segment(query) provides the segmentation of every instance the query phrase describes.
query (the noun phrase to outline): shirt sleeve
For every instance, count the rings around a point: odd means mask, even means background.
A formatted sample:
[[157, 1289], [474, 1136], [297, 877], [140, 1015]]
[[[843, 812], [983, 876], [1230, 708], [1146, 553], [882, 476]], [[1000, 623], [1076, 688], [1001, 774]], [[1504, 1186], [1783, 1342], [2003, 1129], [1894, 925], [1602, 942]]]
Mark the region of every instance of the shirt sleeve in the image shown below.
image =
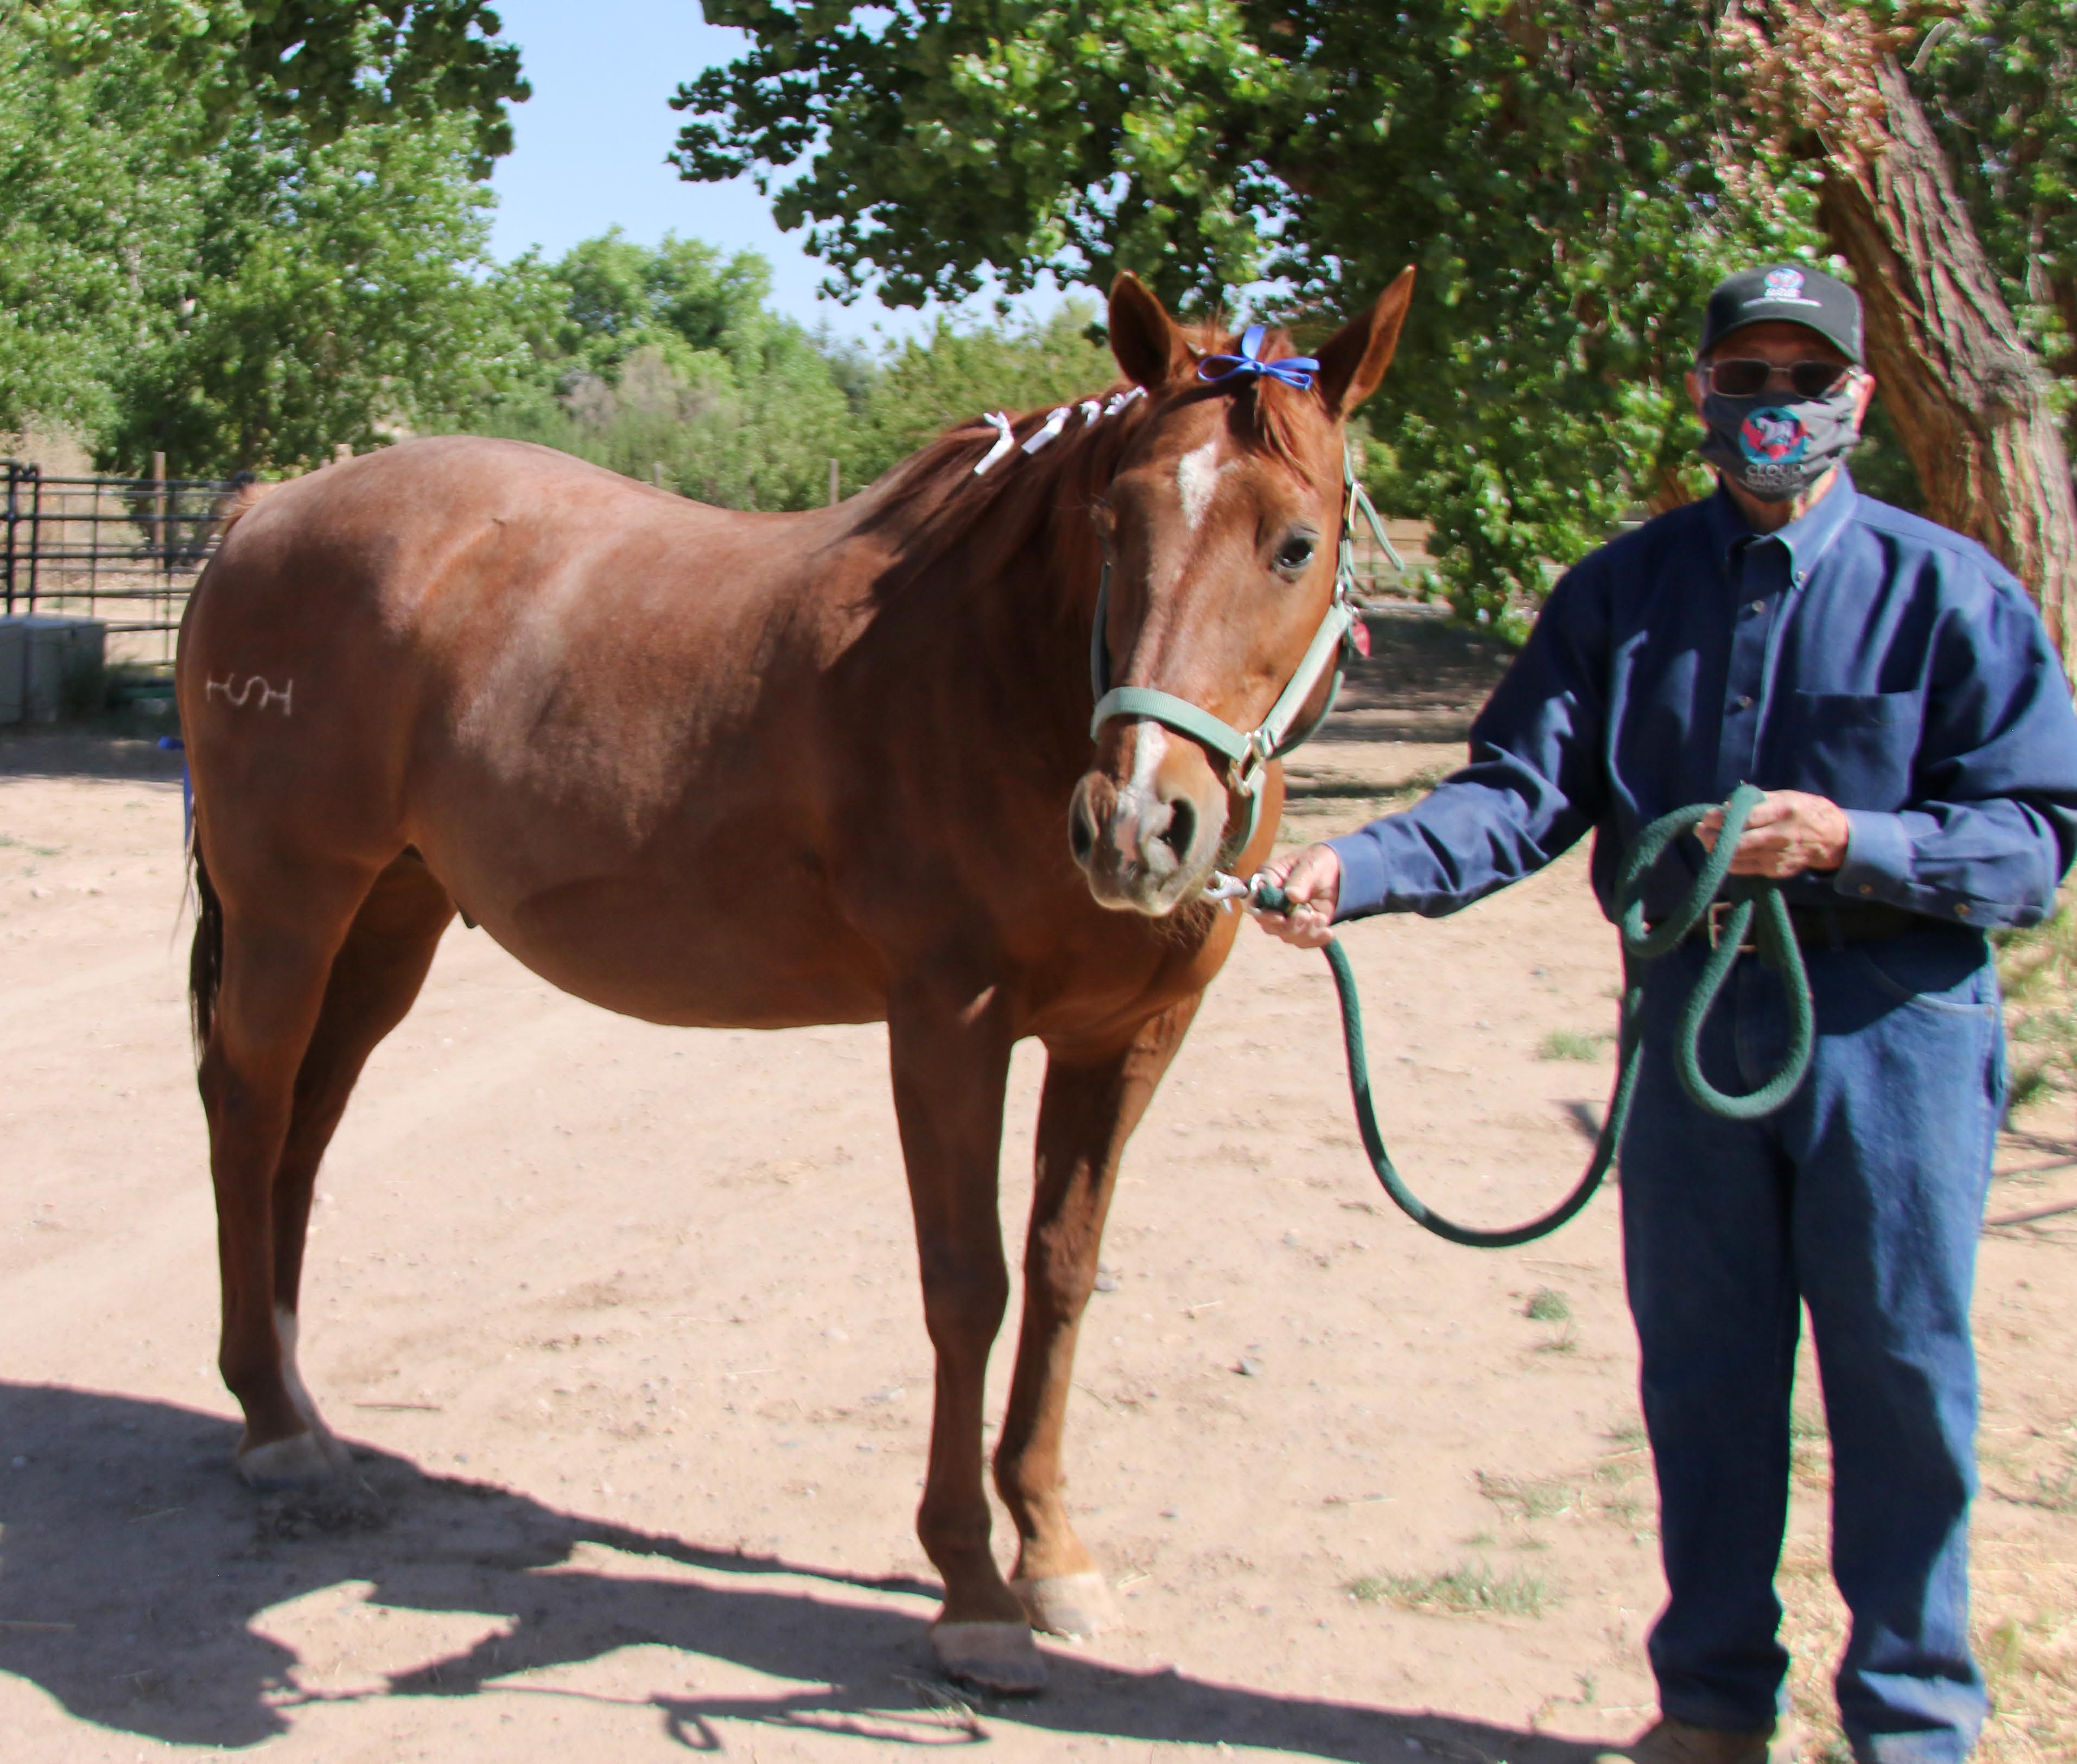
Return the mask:
[[1606, 717], [1607, 576], [1592, 560], [1568, 573], [1555, 589], [1522, 651], [1472, 725], [1469, 763], [1415, 806], [1330, 842], [1341, 864], [1337, 921], [1389, 911], [1412, 911], [1433, 917], [1451, 913], [1543, 867], [1574, 844], [1599, 818], [1606, 793], [1604, 745]]
[[1983, 594], [1953, 597], [1944, 605], [1933, 651], [1910, 802], [1896, 812], [1849, 809], [1850, 843], [1834, 885], [1853, 899], [1883, 901], [1950, 922], [1988, 929], [2037, 924], [2052, 910], [2058, 884], [2077, 855], [2077, 719], [2069, 684], [2037, 614], [2017, 581], [2000, 574], [1984, 580]]

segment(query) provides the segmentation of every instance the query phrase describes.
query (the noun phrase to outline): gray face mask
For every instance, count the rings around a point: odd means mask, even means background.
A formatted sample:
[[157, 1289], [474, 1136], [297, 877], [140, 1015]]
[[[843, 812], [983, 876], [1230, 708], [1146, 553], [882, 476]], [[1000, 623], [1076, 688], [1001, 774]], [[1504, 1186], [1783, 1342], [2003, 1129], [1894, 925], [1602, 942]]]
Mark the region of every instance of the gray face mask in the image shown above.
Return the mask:
[[1832, 469], [1858, 443], [1857, 385], [1850, 376], [1824, 398], [1780, 400], [1767, 393], [1737, 398], [1711, 392], [1703, 401], [1701, 414], [1707, 432], [1701, 456], [1743, 489], [1765, 501], [1788, 501]]

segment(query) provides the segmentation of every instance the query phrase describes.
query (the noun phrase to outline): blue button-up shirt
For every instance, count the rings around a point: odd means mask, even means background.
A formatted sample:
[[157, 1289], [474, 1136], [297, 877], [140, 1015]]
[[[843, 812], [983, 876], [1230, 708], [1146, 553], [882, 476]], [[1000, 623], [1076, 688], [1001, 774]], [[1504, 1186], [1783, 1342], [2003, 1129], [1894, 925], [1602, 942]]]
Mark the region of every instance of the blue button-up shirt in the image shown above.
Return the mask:
[[[1446, 914], [1538, 868], [1594, 830], [1593, 886], [1610, 916], [1622, 853], [1646, 823], [1675, 807], [1725, 800], [1740, 782], [1821, 794], [1845, 809], [1852, 831], [1843, 867], [1789, 883], [1792, 901], [1886, 901], [1949, 923], [1989, 927], [2037, 923], [2077, 851], [2077, 711], [2038, 616], [2017, 582], [1975, 542], [1858, 493], [1846, 472], [1807, 514], [1774, 535], [1754, 535], [1726, 492], [1665, 514], [1588, 555], [1557, 585], [1521, 654], [1471, 727], [1471, 762], [1416, 806], [1333, 842], [1342, 867], [1338, 918], [1392, 909]], [[1646, 904], [1654, 918], [1670, 911], [1701, 859], [1700, 847], [1686, 838], [1660, 865]]]

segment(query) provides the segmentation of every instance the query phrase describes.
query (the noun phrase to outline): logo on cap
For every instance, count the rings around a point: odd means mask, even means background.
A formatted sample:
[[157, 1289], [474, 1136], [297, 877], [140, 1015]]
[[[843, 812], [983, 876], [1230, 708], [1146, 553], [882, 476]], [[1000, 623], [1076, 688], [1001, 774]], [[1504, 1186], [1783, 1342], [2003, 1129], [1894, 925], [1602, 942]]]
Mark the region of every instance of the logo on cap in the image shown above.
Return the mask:
[[1780, 464], [1791, 464], [1800, 460], [1809, 447], [1809, 436], [1801, 420], [1792, 412], [1777, 407], [1755, 411], [1745, 418], [1738, 432], [1742, 450], [1750, 461]]
[[1820, 308], [1824, 302], [1804, 293], [1806, 281], [1804, 273], [1791, 266], [1778, 266], [1766, 272], [1761, 291], [1742, 302], [1745, 308], [1773, 304], [1785, 304]]

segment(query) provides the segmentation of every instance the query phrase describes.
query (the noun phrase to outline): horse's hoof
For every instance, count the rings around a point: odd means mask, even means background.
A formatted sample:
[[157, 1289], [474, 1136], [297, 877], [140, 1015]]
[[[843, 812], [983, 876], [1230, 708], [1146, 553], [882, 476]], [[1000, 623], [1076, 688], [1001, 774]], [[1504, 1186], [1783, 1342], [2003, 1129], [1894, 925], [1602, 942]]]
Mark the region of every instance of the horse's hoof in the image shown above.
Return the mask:
[[1033, 1695], [1044, 1688], [1047, 1677], [1046, 1665], [1026, 1624], [1002, 1621], [939, 1621], [931, 1627], [931, 1639], [939, 1665], [949, 1677], [989, 1693], [1005, 1695]]
[[1034, 1629], [1069, 1639], [1083, 1639], [1118, 1626], [1122, 1617], [1109, 1587], [1100, 1572], [1087, 1571], [1030, 1579], [1017, 1579], [1009, 1584], [1026, 1611]]
[[239, 1451], [236, 1461], [239, 1475], [252, 1487], [264, 1492], [308, 1491], [326, 1487], [338, 1480], [350, 1460], [343, 1446], [329, 1435], [308, 1431]]

